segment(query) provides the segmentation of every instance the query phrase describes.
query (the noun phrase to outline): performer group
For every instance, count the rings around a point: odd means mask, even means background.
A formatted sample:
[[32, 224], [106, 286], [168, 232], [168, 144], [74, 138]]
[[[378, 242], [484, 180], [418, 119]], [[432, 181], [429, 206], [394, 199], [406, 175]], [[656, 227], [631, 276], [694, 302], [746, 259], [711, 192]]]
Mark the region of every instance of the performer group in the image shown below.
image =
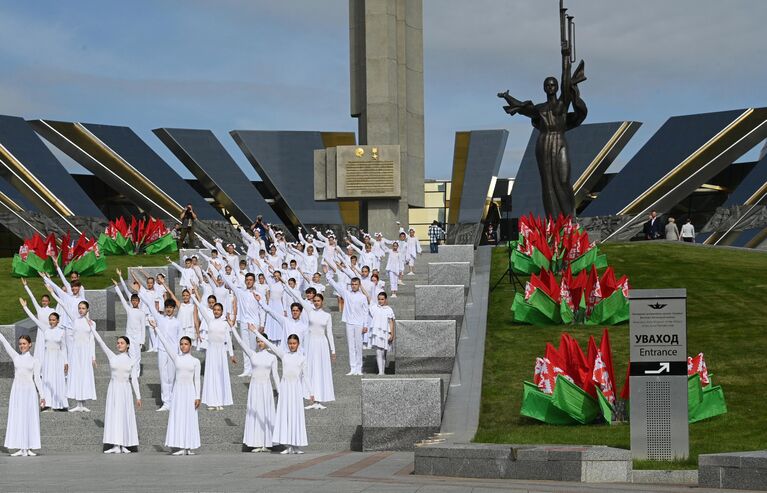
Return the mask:
[[[127, 315], [125, 330], [112, 349], [103, 340], [90, 316], [84, 288], [76, 271], [67, 279], [57, 264], [61, 287], [46, 274], [40, 274], [49, 292], [36, 299], [25, 279], [21, 281], [35, 312], [22, 297], [19, 302], [38, 328], [35, 346], [29, 336], [20, 336], [17, 351], [0, 333], [0, 343], [13, 361], [15, 374], [10, 395], [5, 444], [13, 456], [34, 456], [41, 447], [39, 411], [89, 412], [88, 401], [96, 400], [95, 372], [104, 370], [96, 366], [96, 344], [108, 359], [111, 376], [105, 403], [103, 442], [106, 454], [134, 453], [139, 443], [135, 409], [142, 406], [140, 387], [142, 351], [157, 354], [162, 405], [156, 411], [169, 413], [165, 443], [173, 455], [194, 455], [201, 443], [197, 410], [203, 405], [213, 413], [233, 404], [229, 366], [238, 364], [232, 340], [239, 344], [243, 370], [239, 377], [250, 377], [243, 442], [253, 452], [268, 452], [275, 445], [283, 445], [282, 454], [301, 454], [308, 443], [304, 411], [325, 409], [335, 398], [332, 367], [336, 357], [331, 314], [323, 308], [327, 295], [336, 295], [348, 341], [349, 376], [363, 374], [363, 348], [375, 350], [377, 373], [384, 374], [387, 353], [395, 337], [395, 316], [387, 297], [395, 298], [405, 275], [413, 275], [421, 248], [414, 229], [401, 229], [397, 240], [388, 240], [380, 233], [355, 236], [348, 232], [343, 249], [332, 231], [308, 233], [299, 228], [298, 241], [290, 244], [282, 232], [258, 221], [250, 231], [238, 228], [244, 247], [239, 253], [234, 245], [200, 239], [211, 255], [192, 255], [179, 264], [168, 258], [169, 264], [179, 272], [180, 298], [166, 286], [163, 274], [125, 279], [118, 269], [113, 284]], [[201, 363], [193, 352], [205, 352], [203, 380]]]

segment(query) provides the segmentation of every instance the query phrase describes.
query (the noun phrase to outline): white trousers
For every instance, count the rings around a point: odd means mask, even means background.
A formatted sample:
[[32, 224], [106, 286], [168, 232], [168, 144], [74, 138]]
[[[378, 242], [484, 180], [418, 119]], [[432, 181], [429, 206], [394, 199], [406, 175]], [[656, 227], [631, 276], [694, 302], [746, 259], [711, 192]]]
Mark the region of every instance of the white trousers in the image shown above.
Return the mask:
[[348, 346], [350, 371], [353, 373], [362, 373], [362, 325], [347, 324], [346, 323], [346, 330], [347, 340]]
[[161, 394], [161, 398], [163, 405], [170, 406], [172, 393], [175, 377], [175, 368], [172, 360], [165, 351], [158, 351], [158, 365], [160, 376]]
[[391, 272], [393, 271], [388, 271], [389, 275], [390, 287], [391, 292], [397, 292], [398, 288], [399, 273]]
[[[255, 334], [248, 329], [248, 324], [245, 322], [240, 322], [240, 334], [244, 344], [246, 344], [252, 351], [256, 351], [257, 347]], [[243, 374], [250, 374], [252, 371], [252, 365], [250, 359], [245, 351], [242, 351], [242, 357], [244, 364]]]
[[150, 347], [147, 349], [156, 350], [159, 346], [159, 342], [157, 338], [157, 335], [150, 325], [147, 328], [149, 335]]

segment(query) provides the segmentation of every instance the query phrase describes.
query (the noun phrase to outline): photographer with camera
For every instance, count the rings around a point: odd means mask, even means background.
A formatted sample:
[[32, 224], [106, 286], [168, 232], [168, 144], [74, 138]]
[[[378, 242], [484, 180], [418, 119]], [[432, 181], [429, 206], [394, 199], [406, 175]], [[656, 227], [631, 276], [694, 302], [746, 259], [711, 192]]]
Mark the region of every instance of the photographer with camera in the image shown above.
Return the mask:
[[194, 230], [194, 226], [197, 216], [193, 209], [192, 204], [188, 203], [179, 216], [181, 223], [178, 243], [180, 248], [184, 246], [184, 241], [187, 240], [187, 248], [194, 248], [194, 239], [195, 235]]

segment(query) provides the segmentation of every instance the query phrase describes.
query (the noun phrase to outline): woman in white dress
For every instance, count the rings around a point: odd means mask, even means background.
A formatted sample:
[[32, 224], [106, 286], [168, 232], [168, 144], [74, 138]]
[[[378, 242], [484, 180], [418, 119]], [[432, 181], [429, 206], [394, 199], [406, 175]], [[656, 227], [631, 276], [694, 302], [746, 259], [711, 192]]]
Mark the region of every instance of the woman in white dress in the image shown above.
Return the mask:
[[181, 294], [182, 298], [179, 306], [177, 315], [182, 331], [182, 336], [188, 336], [192, 341], [196, 340], [196, 332], [194, 320], [194, 310], [195, 306], [191, 299], [191, 294], [188, 289], [184, 289]]
[[[282, 313], [277, 312], [264, 303], [264, 299], [258, 295], [253, 293], [259, 305], [265, 312], [270, 317], [274, 318], [282, 327], [285, 334], [294, 334], [298, 335], [300, 340], [304, 339], [308, 328], [308, 320], [303, 314], [303, 306], [298, 302], [290, 304], [290, 316], [286, 316]], [[300, 351], [303, 353], [305, 348], [303, 346]], [[295, 298], [295, 294], [291, 291], [290, 292]]]
[[305, 409], [326, 409], [322, 402], [335, 401], [334, 387], [332, 373], [331, 362], [335, 362], [336, 356], [332, 328], [332, 319], [331, 314], [323, 310], [324, 297], [320, 294], [316, 294], [313, 299], [313, 308], [308, 311], [308, 337], [304, 338], [307, 364], [308, 381], [311, 395], [313, 396], [312, 401]]
[[65, 331], [58, 327], [59, 319], [58, 313], [52, 312], [48, 318], [48, 326], [44, 325], [32, 315], [25, 300], [20, 297], [19, 302], [29, 317], [37, 322], [38, 329], [37, 344], [34, 351], [35, 358], [40, 362], [41, 368], [42, 393], [47, 405], [46, 410], [60, 410], [68, 408], [66, 378], [66, 374], [68, 370], [67, 349], [66, 345], [67, 339]]
[[[140, 305], [140, 299], [138, 294], [126, 292], [124, 296], [116, 279], [112, 279], [118, 297], [126, 312], [126, 322], [125, 335], [128, 341], [132, 341], [132, 345], [129, 343], [129, 356], [135, 363], [133, 368], [135, 372], [136, 377], [140, 376], [141, 362], [141, 349], [145, 342], [147, 319], [145, 311]], [[130, 299], [130, 303], [125, 299]]]
[[15, 372], [8, 404], [8, 413], [4, 446], [8, 449], [19, 449], [10, 456], [36, 456], [32, 449], [40, 449], [40, 426], [39, 413], [40, 407], [45, 407], [45, 401], [42, 392], [42, 383], [40, 377], [40, 362], [29, 353], [32, 343], [28, 335], [22, 335], [18, 342], [20, 353], [17, 353], [0, 332], [0, 342], [13, 362]]
[[72, 322], [72, 345], [68, 347], [69, 351], [69, 367], [67, 387], [67, 397], [76, 401], [76, 407], [69, 407], [69, 412], [91, 412], [85, 405], [85, 400], [96, 400], [94, 369], [96, 365], [95, 352], [95, 340], [90, 328], [90, 321], [88, 317], [89, 305], [87, 301], [80, 301], [77, 305], [77, 313], [72, 313], [69, 305], [59, 300], [55, 292], [51, 291], [52, 295], [67, 312]]
[[135, 395], [137, 408], [142, 407], [137, 374], [134, 367], [140, 363], [129, 355], [130, 339], [126, 336], [118, 336], [116, 346], [118, 353], [112, 352], [95, 329], [95, 324], [91, 324], [91, 331], [96, 341], [108, 359], [111, 371], [111, 379], [108, 387], [105, 408], [103, 443], [114, 446], [104, 452], [105, 454], [124, 453], [130, 453], [129, 447], [136, 447], [139, 443], [135, 412], [133, 406], [131, 387]]
[[223, 410], [223, 406], [233, 405], [230, 376], [227, 361], [227, 352], [232, 363], [236, 365], [236, 360], [231, 343], [230, 328], [234, 323], [234, 319], [228, 320], [223, 315], [224, 310], [222, 303], [216, 303], [213, 308], [211, 317], [208, 311], [203, 309], [199, 301], [195, 296], [193, 299], [198, 308], [198, 312], [203, 318], [207, 325], [208, 337], [205, 362], [205, 377], [202, 392], [202, 402], [207, 405], [209, 410]]
[[386, 357], [386, 353], [390, 348], [395, 336], [395, 316], [393, 310], [388, 304], [387, 295], [384, 291], [375, 295], [376, 300], [373, 300], [371, 294], [365, 293], [370, 301], [367, 338], [367, 349], [376, 349], [376, 359], [379, 375], [385, 375]]
[[392, 299], [397, 297], [397, 293], [399, 281], [402, 274], [403, 266], [403, 255], [399, 248], [399, 243], [393, 241], [388, 256], [386, 269], [389, 275], [389, 279]]
[[[267, 448], [273, 445], [272, 436], [275, 417], [275, 407], [272, 381], [275, 389], [279, 387], [279, 376], [277, 370], [277, 357], [265, 350], [266, 346], [261, 340], [257, 341], [258, 351], [253, 351], [242, 339], [237, 330], [232, 330], [232, 334], [250, 360], [252, 369], [247, 400], [246, 415], [244, 430], [243, 443], [247, 446], [252, 448], [251, 452], [268, 452]], [[251, 331], [255, 328], [251, 323]]]
[[[285, 294], [285, 287], [282, 280], [280, 271], [274, 271], [273, 275], [273, 279], [269, 284], [269, 290], [268, 305], [271, 310], [276, 313], [282, 313], [284, 317], [286, 313], [284, 300]], [[284, 333], [284, 329], [278, 321], [271, 317], [267, 317], [265, 325], [265, 332], [270, 340], [275, 344], [285, 349], [286, 345], [286, 339], [288, 334]]]
[[186, 336], [181, 337], [179, 344], [180, 354], [176, 352], [176, 345], [168, 340], [164, 333], [156, 330], [157, 322], [149, 321], [160, 342], [173, 362], [175, 370], [175, 382], [173, 388], [165, 442], [166, 447], [179, 449], [171, 455], [196, 455], [192, 450], [200, 447], [200, 437], [197, 411], [201, 402], [201, 386], [200, 382], [201, 366], [199, 360], [191, 355], [192, 343], [191, 339]]
[[278, 347], [267, 340], [262, 334], [255, 332], [255, 336], [273, 351], [276, 356], [282, 361], [283, 374], [278, 389], [280, 397], [277, 404], [275, 423], [272, 439], [274, 444], [283, 444], [286, 448], [280, 454], [301, 454], [304, 452], [298, 448], [308, 445], [303, 400], [306, 396], [313, 400], [309, 392], [307, 377], [306, 357], [298, 351], [300, 340], [295, 334], [288, 335], [288, 352], [284, 352]]

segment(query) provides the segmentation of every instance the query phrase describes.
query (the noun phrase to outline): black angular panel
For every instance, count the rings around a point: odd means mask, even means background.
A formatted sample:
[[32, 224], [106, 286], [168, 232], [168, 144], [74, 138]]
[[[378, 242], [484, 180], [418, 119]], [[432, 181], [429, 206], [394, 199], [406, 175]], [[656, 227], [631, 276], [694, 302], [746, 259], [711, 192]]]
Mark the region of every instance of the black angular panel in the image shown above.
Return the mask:
[[192, 173], [211, 195], [231, 213], [242, 224], [253, 223], [258, 215], [262, 215], [265, 222], [274, 223], [281, 222], [271, 207], [261, 195], [213, 133], [209, 130], [197, 129], [160, 128], [152, 131]]

